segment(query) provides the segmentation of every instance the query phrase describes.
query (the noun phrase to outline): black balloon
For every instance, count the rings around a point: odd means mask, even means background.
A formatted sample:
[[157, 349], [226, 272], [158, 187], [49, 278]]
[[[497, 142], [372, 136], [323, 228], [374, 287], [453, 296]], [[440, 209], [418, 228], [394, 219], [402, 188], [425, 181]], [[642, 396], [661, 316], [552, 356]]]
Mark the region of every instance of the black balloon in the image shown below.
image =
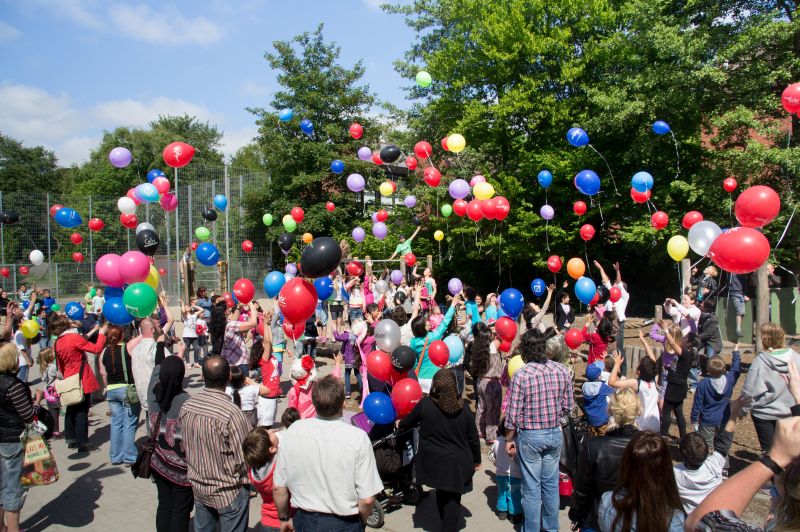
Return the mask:
[[599, 299], [598, 304], [603, 306], [609, 300], [610, 294], [610, 290], [602, 285], [598, 287], [597, 291], [599, 295]]
[[415, 365], [417, 353], [409, 346], [401, 345], [394, 350], [391, 355], [391, 364], [397, 371], [401, 372], [410, 370]]
[[303, 274], [315, 278], [326, 276], [336, 269], [340, 264], [342, 252], [339, 243], [331, 237], [320, 237], [314, 239], [311, 243], [304, 248], [301, 255], [300, 264]]
[[288, 254], [292, 247], [294, 242], [294, 236], [289, 233], [284, 233], [279, 236], [278, 240], [278, 244], [280, 248], [284, 254]]
[[6, 211], [4, 212], [0, 212], [0, 223], [7, 225], [13, 225], [19, 222], [19, 215], [14, 211]]
[[418, 226], [422, 223], [420, 218], [416, 215], [415, 214], [412, 218], [412, 222], [416, 225]]
[[401, 154], [401, 150], [397, 146], [393, 145], [388, 145], [380, 150], [380, 158], [382, 162], [387, 163], [394, 163], [400, 158]]
[[139, 250], [146, 255], [151, 256], [155, 255], [160, 244], [160, 239], [155, 231], [149, 229], [145, 229], [136, 234], [136, 245]]
[[202, 215], [204, 219], [210, 222], [216, 221], [217, 219], [217, 212], [214, 208], [210, 207], [205, 207], [202, 212]]

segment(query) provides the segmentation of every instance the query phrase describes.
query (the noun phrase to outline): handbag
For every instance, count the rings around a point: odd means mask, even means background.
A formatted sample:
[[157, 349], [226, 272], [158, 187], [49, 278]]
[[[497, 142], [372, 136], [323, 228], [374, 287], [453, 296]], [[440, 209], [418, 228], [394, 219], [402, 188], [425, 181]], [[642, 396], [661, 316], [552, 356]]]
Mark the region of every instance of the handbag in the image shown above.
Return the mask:
[[[82, 353], [81, 365], [78, 373], [66, 378], [55, 380], [54, 387], [59, 396], [61, 406], [69, 406], [78, 404], [84, 401], [84, 395], [82, 383], [82, 376], [85, 364], [85, 357]], [[57, 344], [57, 340], [53, 347], [56, 356], [55, 358], [58, 362]], [[59, 369], [59, 373], [63, 376], [63, 371]]]
[[136, 385], [128, 382], [128, 372], [126, 360], [126, 347], [123, 345], [121, 352], [122, 363], [123, 367], [123, 374], [126, 385], [126, 395], [125, 399], [128, 404], [134, 405], [139, 403], [139, 397], [136, 389]]
[[48, 485], [56, 482], [59, 478], [59, 474], [55, 460], [43, 437], [35, 427], [36, 418], [33, 423], [28, 425], [22, 435], [22, 444], [24, 451], [22, 471], [20, 475], [20, 482], [23, 488]]
[[156, 436], [160, 428], [160, 423], [163, 413], [159, 410], [154, 426], [146, 443], [140, 447], [136, 461], [130, 470], [135, 478], [142, 478], [147, 479], [151, 478], [151, 472], [150, 465], [151, 459], [154, 449]]

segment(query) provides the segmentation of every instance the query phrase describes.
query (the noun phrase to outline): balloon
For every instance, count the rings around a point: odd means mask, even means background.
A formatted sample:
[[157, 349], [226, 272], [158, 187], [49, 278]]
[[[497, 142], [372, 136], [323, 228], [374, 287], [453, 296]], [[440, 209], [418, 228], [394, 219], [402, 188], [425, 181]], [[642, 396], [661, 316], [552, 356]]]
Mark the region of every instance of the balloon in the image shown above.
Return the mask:
[[599, 192], [601, 185], [600, 177], [593, 170], [583, 170], [576, 175], [574, 181], [575, 187], [582, 193], [589, 196], [593, 196]]
[[654, 182], [652, 175], [647, 172], [641, 171], [633, 175], [631, 182], [632, 188], [639, 192], [644, 193], [652, 189]]
[[219, 260], [220, 254], [218, 248], [212, 244], [205, 241], [204, 243], [200, 244], [195, 252], [197, 260], [202, 264], [206, 266], [215, 266]]
[[34, 250], [30, 252], [29, 257], [30, 262], [35, 266], [41, 265], [44, 261], [44, 257], [43, 253], [39, 250]]
[[541, 187], [546, 189], [552, 184], [553, 178], [552, 173], [548, 170], [542, 170], [538, 173], [537, 178], [538, 182]]
[[317, 292], [319, 300], [323, 301], [328, 299], [333, 293], [334, 289], [333, 281], [329, 277], [325, 276], [314, 280], [314, 286]]
[[134, 192], [141, 201], [147, 203], [151, 203], [159, 200], [159, 193], [157, 188], [153, 184], [149, 183], [143, 183], [136, 186]]
[[630, 188], [630, 195], [634, 202], [638, 204], [642, 204], [647, 202], [651, 197], [652, 193], [650, 189], [645, 192], [640, 192], [633, 188]]
[[195, 148], [192, 146], [183, 142], [173, 142], [166, 146], [162, 154], [164, 160], [170, 167], [179, 168], [186, 166], [192, 159], [195, 153]]
[[737, 188], [738, 184], [735, 178], [726, 178], [723, 182], [723, 187], [725, 191], [730, 193], [732, 192]]
[[111, 287], [121, 287], [125, 284], [120, 271], [120, 267], [121, 257], [115, 254], [107, 254], [100, 257], [95, 264], [95, 272], [98, 279], [105, 285]]
[[486, 182], [481, 182], [476, 184], [473, 188], [473, 194], [477, 199], [484, 200], [491, 198], [495, 193], [494, 187], [490, 183]]
[[104, 317], [111, 323], [115, 325], [126, 325], [132, 322], [135, 318], [127, 311], [122, 296], [110, 297], [106, 296], [102, 311]]
[[521, 312], [524, 306], [524, 298], [522, 294], [519, 290], [512, 288], [507, 288], [500, 294], [499, 301], [500, 307], [504, 313], [513, 319], [517, 318]]
[[310, 244], [313, 240], [313, 235], [307, 232], [302, 235], [302, 241], [306, 244]]
[[465, 138], [460, 134], [451, 134], [447, 139], [447, 144], [449, 151], [456, 153], [463, 151], [466, 145]]
[[449, 364], [458, 364], [462, 360], [465, 350], [462, 340], [455, 334], [451, 334], [443, 339], [449, 350]]
[[162, 170], [158, 169], [153, 169], [148, 172], [148, 173], [146, 177], [148, 182], [150, 183], [154, 183], [157, 178], [164, 178], [167, 176], [166, 175]]
[[570, 144], [575, 147], [581, 147], [589, 144], [589, 137], [585, 130], [577, 127], [573, 127], [568, 130], [566, 136], [567, 139]]
[[11, 272], [9, 268], [5, 267], [1, 268], [0, 269], [0, 275], [2, 275], [2, 277], [7, 278], [9, 277]]
[[315, 289], [312, 283], [300, 278], [288, 280], [281, 289], [278, 296], [278, 305], [286, 320], [292, 323], [298, 323], [303, 322], [313, 316], [318, 297]]
[[372, 227], [372, 234], [381, 241], [386, 237], [388, 233], [388, 229], [385, 223], [381, 222], [375, 222]]
[[456, 179], [451, 182], [448, 188], [449, 195], [454, 199], [462, 199], [469, 195], [470, 191], [470, 186], [465, 180], [461, 179]]
[[355, 192], [360, 192], [364, 189], [365, 185], [365, 181], [363, 177], [359, 174], [354, 173], [349, 175], [346, 181], [347, 186], [350, 191]]
[[510, 205], [508, 201], [505, 197], [501, 196], [496, 196], [494, 199], [496, 212], [495, 219], [502, 221], [507, 217], [510, 212]]
[[139, 223], [136, 227], [135, 234], [138, 235], [141, 231], [146, 230], [154, 230], [154, 226], [151, 224], [147, 222], [141, 222], [143, 223]]
[[464, 216], [467, 211], [467, 202], [462, 199], [454, 201], [452, 208], [454, 212], [459, 216]]
[[266, 226], [270, 226], [273, 222], [273, 217], [270, 213], [265, 213], [262, 217], [262, 223]]
[[531, 290], [536, 297], [541, 297], [546, 291], [546, 285], [544, 281], [539, 278], [535, 278], [531, 283]]
[[424, 170], [423, 177], [424, 181], [431, 187], [436, 187], [440, 184], [441, 180], [441, 174], [437, 168], [433, 167], [429, 167]]
[[64, 208], [64, 206], [60, 204], [55, 204], [51, 206], [50, 205], [49, 212], [51, 217], [55, 217], [55, 215], [60, 209]]
[[248, 253], [252, 252], [254, 247], [254, 245], [252, 241], [248, 240], [243, 240], [245, 241], [242, 241], [241, 245], [243, 252]]
[[447, 365], [449, 358], [449, 349], [446, 343], [441, 340], [435, 340], [429, 344], [427, 353], [430, 361], [436, 366], [442, 368]]
[[765, 226], [777, 217], [781, 206], [780, 197], [771, 187], [760, 185], [749, 187], [742, 192], [737, 199], [734, 205], [734, 212], [737, 219], [742, 226], [755, 228]]
[[391, 356], [391, 364], [396, 371], [407, 371], [414, 367], [417, 358], [417, 354], [411, 347], [404, 345], [400, 345], [393, 350]]
[[621, 298], [622, 294], [620, 289], [616, 286], [612, 286], [609, 290], [609, 299], [612, 303], [616, 303]]
[[384, 182], [380, 184], [379, 189], [380, 194], [385, 197], [391, 196], [393, 192], [393, 188], [391, 183], [389, 182]]
[[120, 197], [117, 203], [117, 206], [121, 213], [126, 214], [134, 214], [136, 210], [136, 205], [132, 199], [126, 196], [122, 196], [124, 197]]
[[416, 75], [416, 81], [417, 85], [423, 88], [426, 88], [430, 86], [432, 82], [432, 77], [428, 72], [423, 70], [424, 71], [419, 71]]
[[416, 205], [417, 201], [415, 196], [411, 195], [404, 197], [403, 203], [407, 208], [412, 208]]
[[361, 276], [364, 272], [364, 265], [357, 261], [352, 261], [346, 265], [346, 269], [349, 274], [357, 277]]
[[170, 183], [168, 179], [164, 177], [157, 177], [152, 183], [155, 188], [159, 194], [163, 194], [169, 192], [170, 188]]
[[676, 235], [671, 237], [667, 244], [667, 252], [674, 261], [678, 262], [684, 258], [688, 254], [689, 248], [689, 243], [686, 238], [681, 235]]
[[38, 322], [34, 320], [28, 319], [21, 324], [20, 328], [25, 338], [30, 339], [34, 338], [39, 332], [40, 328]]
[[371, 159], [374, 164], [379, 166], [383, 164], [383, 161], [380, 159], [380, 155], [379, 151], [374, 151], [372, 154]]
[[364, 161], [368, 161], [370, 160], [372, 156], [372, 152], [369, 147], [363, 146], [359, 148], [357, 152], [357, 156], [360, 160]]
[[151, 265], [149, 273], [147, 277], [143, 282], [155, 290], [157, 290], [160, 282], [160, 273], [155, 267]]
[[363, 127], [357, 123], [353, 123], [349, 129], [349, 133], [352, 138], [358, 140], [363, 136]]
[[688, 235], [688, 240], [689, 246], [693, 251], [699, 255], [704, 256], [708, 253], [709, 249], [714, 241], [722, 232], [718, 225], [710, 221], [703, 220], [694, 224], [689, 230]]
[[545, 204], [540, 209], [540, 216], [544, 219], [548, 221], [553, 219], [554, 215], [554, 210], [552, 206]]
[[227, 197], [223, 194], [218, 194], [213, 197], [213, 203], [215, 207], [219, 210], [224, 212], [228, 205], [228, 201]]
[[694, 224], [699, 222], [703, 220], [703, 215], [697, 211], [688, 211], [684, 216], [682, 220], [682, 226], [687, 230], [691, 228]]
[[659, 135], [663, 135], [670, 132], [670, 127], [665, 121], [659, 120], [652, 124], [652, 130], [655, 134]]
[[301, 131], [307, 135], [311, 135], [314, 131], [314, 127], [312, 121], [306, 118], [305, 118], [300, 121], [300, 127]]
[[442, 216], [447, 217], [451, 216], [453, 212], [453, 209], [451, 205], [446, 203], [441, 205], [440, 211], [442, 215]]
[[208, 228], [203, 226], [199, 226], [201, 227], [197, 227], [195, 231], [195, 235], [198, 239], [199, 240], [203, 241], [207, 240], [210, 236], [210, 232]]
[[583, 342], [583, 337], [582, 333], [579, 329], [571, 328], [565, 332], [565, 342], [567, 346], [571, 349], [577, 349]]
[[743, 274], [755, 271], [769, 258], [770, 250], [770, 244], [764, 235], [758, 230], [747, 227], [734, 227], [723, 233], [713, 242], [707, 255], [722, 269], [735, 274]]
[[500, 316], [495, 323], [495, 332], [500, 339], [511, 342], [515, 339], [518, 331], [517, 325], [515, 321], [507, 316]]
[[283, 228], [288, 232], [294, 232], [297, 228], [297, 222], [289, 215], [285, 215], [282, 220]]
[[121, 256], [119, 262], [119, 273], [122, 279], [125, 284], [130, 284], [142, 282], [146, 279], [150, 271], [151, 266], [148, 258], [141, 251], [129, 251]]
[[70, 302], [65, 305], [65, 313], [67, 317], [71, 319], [76, 321], [80, 321], [84, 318], [85, 314], [84, 308], [80, 304], [76, 302]]
[[400, 328], [397, 323], [390, 319], [383, 319], [375, 325], [374, 334], [376, 345], [377, 348], [388, 353], [392, 352], [401, 344], [401, 335]]
[[134, 214], [120, 214], [120, 222], [125, 228], [130, 229], [134, 229], [138, 224], [138, 217]]
[[587, 242], [591, 240], [595, 235], [595, 231], [594, 227], [590, 224], [584, 224], [580, 229], [579, 233], [582, 239]]
[[286, 336], [294, 340], [299, 339], [304, 333], [306, 321], [300, 323], [294, 324], [287, 321], [283, 321], [282, 328]]
[[233, 284], [233, 293], [240, 303], [245, 304], [245, 305], [251, 302], [255, 294], [255, 288], [252, 282], [246, 278], [240, 278]]
[[444, 233], [440, 230], [438, 230], [434, 232], [434, 239], [437, 241], [442, 241], [444, 238]]
[[377, 425], [386, 425], [395, 421], [396, 415], [391, 399], [386, 393], [380, 392], [370, 392], [363, 401], [363, 410], [370, 421]]
[[131, 163], [132, 159], [132, 155], [129, 149], [122, 147], [115, 147], [109, 152], [108, 157], [109, 160], [112, 165], [117, 168], [122, 168], [126, 167]]
[[405, 264], [409, 267], [413, 267], [416, 262], [416, 256], [412, 253], [410, 252], [406, 254], [405, 253], [404, 258]]
[[158, 268], [158, 272], [160, 276], [163, 276], [167, 274], [167, 269], [165, 268]]
[[573, 212], [577, 215], [581, 216], [587, 212], [587, 206], [585, 202], [581, 201], [576, 201], [573, 205]]
[[[81, 216], [74, 209], [68, 208], [61, 208], [56, 214], [54, 218], [59, 225], [66, 228], [71, 228], [79, 226], [82, 222]], [[13, 213], [15, 216], [9, 218], [10, 223], [4, 220], [4, 223], [12, 224], [15, 223], [14, 217], [18, 220], [16, 213]], [[10, 215], [11, 213], [5, 213], [6, 215]]]
[[26, 276], [29, 274], [29, 268], [26, 266], [20, 266], [19, 271], [21, 275]]
[[272, 298], [276, 297], [279, 293], [285, 282], [285, 277], [279, 271], [272, 271], [265, 276], [263, 284], [264, 290], [269, 297]]
[[293, 263], [287, 263], [285, 267], [285, 272], [292, 275], [296, 275], [298, 273], [298, 269], [296, 265]]
[[83, 253], [79, 252], [73, 252], [72, 257], [73, 261], [79, 263], [83, 263], [84, 261], [84, 257]]
[[300, 262], [301, 267], [304, 274], [311, 277], [322, 277], [328, 275], [338, 267], [341, 260], [342, 253], [338, 242], [330, 237], [320, 237], [313, 240], [312, 243], [305, 247], [302, 252]]
[[576, 282], [574, 290], [577, 298], [586, 305], [590, 304], [590, 303], [597, 293], [597, 287], [592, 279], [585, 277], [580, 277]]
[[291, 217], [295, 222], [300, 223], [304, 220], [304, 210], [300, 207], [297, 206], [292, 208], [291, 213]]
[[417, 158], [424, 160], [432, 155], [432, 148], [430, 144], [426, 141], [420, 141], [415, 144], [414, 151]]
[[567, 266], [567, 271], [569, 276], [576, 280], [580, 278], [584, 275], [585, 271], [585, 265], [582, 259], [577, 257], [573, 257], [568, 261]]
[[461, 280], [454, 277], [449, 280], [448, 285], [448, 290], [450, 294], [454, 296], [460, 293], [463, 289], [463, 285]]
[[418, 163], [417, 159], [412, 156], [408, 156], [405, 161], [407, 168], [411, 171], [413, 171], [417, 169]]
[[95, 231], [96, 232], [102, 230], [104, 227], [104, 223], [101, 219], [97, 218], [91, 218], [88, 222], [88, 226], [91, 231]]
[[471, 220], [476, 222], [480, 220], [483, 216], [480, 201], [473, 199], [467, 205], [467, 215]]
[[793, 83], [785, 88], [782, 93], [781, 100], [782, 105], [788, 113], [792, 114], [800, 111], [800, 83]]
[[374, 286], [375, 292], [380, 295], [384, 294], [389, 290], [389, 286], [387, 282], [386, 281], [381, 279], [376, 282]]
[[358, 226], [353, 229], [351, 235], [354, 240], [359, 243], [363, 242], [366, 236], [365, 230], [362, 227]]
[[512, 378], [518, 369], [522, 368], [525, 364], [520, 355], [516, 355], [509, 360], [507, 370], [509, 378]]
[[548, 269], [553, 273], [559, 272], [562, 266], [562, 262], [560, 257], [556, 255], [553, 255], [548, 258], [547, 265]]
[[131, 188], [126, 192], [126, 197], [127, 197], [133, 201], [136, 206], [137, 206], [143, 202], [136, 192], [135, 188]]
[[278, 116], [280, 121], [285, 122], [290, 121], [293, 117], [293, 110], [288, 108], [283, 108], [285, 109], [280, 110]]
[[401, 150], [397, 146], [389, 144], [391, 145], [384, 146], [380, 151], [380, 157], [383, 162], [389, 164], [396, 162], [402, 154]]
[[178, 206], [178, 199], [174, 194], [170, 193], [166, 193], [161, 196], [160, 202], [159, 202], [163, 210], [167, 212], [172, 212], [176, 210]]
[[651, 215], [651, 226], [657, 230], [664, 229], [668, 224], [669, 219], [667, 214], [662, 211], [657, 211]]
[[417, 380], [410, 378], [404, 378], [395, 383], [391, 392], [391, 401], [398, 418], [404, 417], [410, 413], [422, 398], [422, 390]]
[[344, 162], [338, 159], [337, 159], [333, 161], [332, 161], [330, 166], [333, 173], [340, 174], [344, 171], [345, 167], [345, 166]]
[[390, 358], [388, 354], [379, 350], [374, 350], [367, 355], [366, 363], [369, 374], [376, 379], [382, 382], [387, 382], [391, 376], [392, 368]]
[[192, 243], [191, 241], [190, 248], [194, 251], [196, 251], [199, 245], [198, 242], [193, 241]]
[[144, 318], [150, 316], [156, 308], [158, 302], [158, 298], [155, 290], [143, 282], [137, 282], [127, 287], [124, 292], [122, 298], [125, 306], [125, 310], [131, 315], [138, 318]]

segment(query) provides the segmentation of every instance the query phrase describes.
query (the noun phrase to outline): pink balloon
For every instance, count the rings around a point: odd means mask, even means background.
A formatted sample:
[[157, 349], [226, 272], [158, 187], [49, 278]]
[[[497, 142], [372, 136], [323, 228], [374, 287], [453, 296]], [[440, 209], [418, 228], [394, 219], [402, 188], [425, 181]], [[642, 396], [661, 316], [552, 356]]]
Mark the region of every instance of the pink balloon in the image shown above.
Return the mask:
[[142, 200], [137, 196], [135, 192], [135, 188], [131, 188], [127, 191], [126, 196], [133, 200], [135, 204], [137, 206], [142, 203]]
[[486, 180], [484, 176], [480, 175], [475, 175], [470, 181], [470, 187], [474, 187], [477, 184], [482, 182], [486, 182]]
[[170, 191], [170, 183], [168, 179], [164, 177], [158, 177], [153, 180], [152, 184], [157, 188], [159, 194], [164, 194]]
[[170, 193], [166, 193], [161, 196], [160, 203], [164, 211], [169, 212], [175, 211], [178, 206], [178, 199], [174, 194]]
[[121, 256], [119, 263], [119, 272], [124, 282], [130, 284], [145, 281], [150, 271], [150, 263], [148, 257], [139, 251], [129, 251]]
[[121, 257], [115, 254], [107, 254], [100, 257], [95, 264], [95, 272], [99, 280], [105, 285], [111, 287], [121, 287], [125, 284], [120, 272]]

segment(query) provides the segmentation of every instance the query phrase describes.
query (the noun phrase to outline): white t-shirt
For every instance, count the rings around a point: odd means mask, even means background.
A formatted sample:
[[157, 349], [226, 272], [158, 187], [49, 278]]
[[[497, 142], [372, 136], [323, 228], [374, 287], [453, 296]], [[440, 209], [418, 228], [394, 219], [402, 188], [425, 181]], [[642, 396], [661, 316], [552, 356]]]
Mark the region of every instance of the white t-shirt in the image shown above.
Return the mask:
[[648, 382], [639, 380], [638, 390], [637, 394], [642, 404], [643, 408], [642, 414], [636, 418], [639, 429], [643, 431], [647, 430], [655, 432], [660, 432], [660, 413], [658, 405], [658, 388], [655, 382]]
[[505, 444], [506, 442], [505, 437], [501, 435], [495, 441], [492, 445], [492, 451], [494, 451], [496, 475], [504, 477], [509, 476], [514, 478], [521, 479], [521, 474], [519, 460], [518, 456], [512, 457], [506, 452]]
[[102, 312], [103, 306], [105, 302], [105, 297], [97, 295], [92, 298], [92, 309], [93, 313], [98, 313]]
[[24, 335], [20, 329], [14, 335], [13, 340], [18, 352], [18, 364], [20, 367], [28, 365], [27, 361], [22, 353], [28, 351], [28, 347], [26, 344], [26, 340]]
[[723, 482], [722, 475], [726, 460], [724, 455], [714, 451], [697, 470], [689, 470], [682, 464], [674, 466], [674, 473], [683, 507], [687, 514], [691, 513], [713, 490]]
[[374, 496], [384, 488], [378, 472], [372, 447], [366, 433], [360, 429], [345, 423], [339, 418], [331, 420], [316, 418], [297, 420], [283, 434], [273, 478], [274, 485], [288, 488], [292, 495], [292, 506], [311, 512], [329, 513], [341, 516], [350, 516], [358, 514], [358, 500]]
[[[244, 413], [255, 409], [258, 401], [260, 387], [256, 384], [246, 385], [238, 390], [241, 403], [241, 409]], [[229, 397], [233, 398], [233, 389], [229, 384], [224, 391]]]
[[198, 320], [197, 316], [194, 314], [188, 314], [183, 322], [183, 331], [182, 336], [185, 338], [197, 338], [196, 327]]
[[413, 335], [411, 327], [411, 321], [407, 321], [405, 324], [400, 327], [400, 344], [403, 345], [408, 346], [413, 338]]
[[[131, 354], [132, 362], [132, 371], [135, 383], [149, 383], [155, 366], [156, 341], [152, 338], [143, 338], [137, 345]], [[137, 385], [137, 394], [139, 398], [142, 409], [147, 411], [147, 386]]]
[[[626, 310], [629, 299], [629, 294], [621, 283], [617, 285], [621, 293], [621, 297], [616, 303], [612, 303], [610, 300], [606, 302], [606, 310], [609, 311], [616, 309], [617, 319], [621, 322], [626, 321]], [[602, 284], [610, 290], [612, 286], [610, 282], [606, 282]]]

